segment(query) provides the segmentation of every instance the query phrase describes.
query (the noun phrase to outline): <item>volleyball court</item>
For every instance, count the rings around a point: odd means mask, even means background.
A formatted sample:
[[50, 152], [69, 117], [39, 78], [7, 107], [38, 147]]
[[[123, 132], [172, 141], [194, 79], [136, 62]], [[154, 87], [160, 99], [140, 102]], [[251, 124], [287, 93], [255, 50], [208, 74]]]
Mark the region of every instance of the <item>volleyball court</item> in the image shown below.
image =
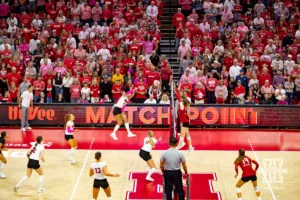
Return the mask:
[[[7, 131], [9, 137], [7, 141], [8, 151], [4, 153], [8, 161], [5, 169], [6, 179], [0, 180], [0, 199], [32, 200], [39, 199], [64, 200], [73, 200], [92, 199], [92, 190], [93, 179], [88, 175], [91, 164], [94, 160], [95, 151], [101, 151], [110, 171], [117, 172], [122, 176], [118, 178], [108, 178], [112, 191], [112, 197], [117, 200], [150, 199], [164, 199], [163, 188], [163, 179], [160, 173], [153, 174], [153, 182], [146, 181], [146, 165], [139, 157], [138, 153], [147, 134], [148, 128], [141, 129], [133, 128], [132, 132], [138, 136], [128, 139], [125, 128], [121, 128], [118, 134], [119, 141], [112, 140], [109, 135], [113, 128], [81, 128], [75, 135], [78, 142], [78, 148], [75, 153], [76, 163], [71, 165], [66, 156], [69, 146], [64, 139], [64, 129], [50, 127], [38, 128], [22, 133], [18, 127], [2, 127], [0, 131]], [[195, 149], [193, 152], [188, 152], [186, 147], [182, 149], [186, 158], [190, 176], [184, 178], [186, 194], [186, 198], [193, 200], [217, 200], [221, 199], [230, 200], [237, 199], [235, 185], [238, 179], [234, 178], [235, 171], [233, 162], [238, 155], [238, 148], [244, 148], [248, 156], [258, 161], [261, 166], [257, 175], [261, 191], [262, 199], [271, 200], [300, 200], [300, 187], [297, 179], [300, 175], [299, 167], [300, 159], [300, 133], [296, 130], [262, 130], [240, 129], [198, 129], [190, 129], [191, 135]], [[27, 160], [26, 153], [37, 136], [43, 136], [45, 149], [45, 163], [41, 163], [44, 172], [46, 193], [37, 194], [35, 189], [37, 185], [37, 175], [34, 174], [27, 184], [16, 193], [13, 191], [13, 187], [25, 173]], [[168, 149], [168, 140], [170, 136], [176, 136], [176, 118], [174, 93], [172, 89], [170, 109], [170, 129], [153, 128], [156, 138], [162, 138], [161, 144], [151, 153], [158, 169], [160, 156], [164, 150]], [[256, 199], [255, 192], [249, 183], [242, 188], [243, 200]], [[98, 199], [106, 199], [105, 194], [101, 191]]]

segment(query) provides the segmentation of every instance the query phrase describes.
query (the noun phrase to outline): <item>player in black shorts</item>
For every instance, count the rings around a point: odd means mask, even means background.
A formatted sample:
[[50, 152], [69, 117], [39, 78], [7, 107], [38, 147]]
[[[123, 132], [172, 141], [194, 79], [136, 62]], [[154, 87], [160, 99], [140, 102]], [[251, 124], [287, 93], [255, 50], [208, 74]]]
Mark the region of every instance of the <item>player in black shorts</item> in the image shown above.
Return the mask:
[[40, 166], [39, 162], [40, 158], [43, 162], [45, 162], [44, 157], [43, 158], [45, 148], [43, 144], [43, 137], [38, 135], [35, 145], [32, 146], [30, 150], [27, 154], [29, 161], [28, 159], [27, 170], [27, 175], [23, 177], [17, 185], [15, 185], [14, 190], [16, 192], [17, 192], [19, 188], [27, 179], [31, 177], [33, 169], [34, 170], [39, 174], [39, 186], [38, 193], [43, 193], [46, 191], [43, 187], [44, 177], [42, 168]]
[[112, 200], [111, 195], [111, 191], [110, 187], [106, 178], [106, 176], [114, 177], [118, 177], [120, 176], [118, 173], [114, 174], [110, 174], [107, 170], [107, 166], [106, 162], [101, 161], [101, 152], [96, 152], [95, 155], [95, 162], [91, 164], [90, 169], [89, 175], [92, 176], [94, 175], [93, 194], [93, 200], [97, 200], [100, 188], [102, 188], [106, 194], [107, 196], [107, 200]]
[[3, 173], [3, 171], [6, 165], [7, 161], [3, 154], [2, 155], [2, 151], [7, 151], [7, 147], [6, 149], [5, 144], [7, 137], [7, 133], [5, 132], [1, 132], [0, 143], [0, 178], [5, 179], [6, 177]]

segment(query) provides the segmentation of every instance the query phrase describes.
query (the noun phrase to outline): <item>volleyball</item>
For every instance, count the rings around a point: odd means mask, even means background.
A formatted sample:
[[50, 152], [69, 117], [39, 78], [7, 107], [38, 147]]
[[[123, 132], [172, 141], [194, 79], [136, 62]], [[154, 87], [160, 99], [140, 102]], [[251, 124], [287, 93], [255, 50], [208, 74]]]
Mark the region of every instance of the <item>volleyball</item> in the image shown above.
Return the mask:
[[156, 80], [155, 79], [153, 83], [155, 87], [156, 86], [159, 86], [160, 85], [160, 81]]

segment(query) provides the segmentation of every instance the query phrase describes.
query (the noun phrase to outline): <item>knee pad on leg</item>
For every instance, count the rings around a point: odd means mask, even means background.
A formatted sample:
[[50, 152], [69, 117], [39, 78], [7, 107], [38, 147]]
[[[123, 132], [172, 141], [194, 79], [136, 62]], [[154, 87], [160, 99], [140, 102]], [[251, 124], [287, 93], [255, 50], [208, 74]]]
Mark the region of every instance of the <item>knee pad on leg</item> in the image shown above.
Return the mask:
[[186, 137], [187, 140], [191, 140], [191, 137], [189, 136]]
[[260, 190], [258, 186], [256, 186], [254, 187], [255, 191], [256, 192], [260, 192]]
[[237, 193], [241, 193], [241, 188], [240, 187], [236, 187], [236, 191]]

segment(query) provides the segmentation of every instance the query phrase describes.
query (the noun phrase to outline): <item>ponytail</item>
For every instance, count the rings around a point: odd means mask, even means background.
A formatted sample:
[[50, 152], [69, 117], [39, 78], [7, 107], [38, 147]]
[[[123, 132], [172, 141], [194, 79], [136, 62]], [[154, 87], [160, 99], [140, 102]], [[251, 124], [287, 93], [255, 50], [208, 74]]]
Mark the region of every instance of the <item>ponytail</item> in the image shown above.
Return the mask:
[[154, 143], [153, 140], [153, 132], [154, 131], [150, 130], [148, 132], [149, 143], [150, 143], [152, 147], [156, 145]]
[[69, 120], [70, 120], [71, 116], [71, 114], [67, 114], [66, 116], [65, 114], [64, 121], [64, 128], [66, 128], [66, 125]]
[[242, 161], [245, 155], [245, 151], [242, 147], [240, 150], [239, 148], [239, 155], [236, 159], [234, 163], [238, 163]]
[[38, 136], [36, 140], [36, 142], [34, 146], [27, 155], [28, 158], [34, 151], [35, 151], [38, 144], [40, 144], [43, 139], [43, 137], [42, 136]]

